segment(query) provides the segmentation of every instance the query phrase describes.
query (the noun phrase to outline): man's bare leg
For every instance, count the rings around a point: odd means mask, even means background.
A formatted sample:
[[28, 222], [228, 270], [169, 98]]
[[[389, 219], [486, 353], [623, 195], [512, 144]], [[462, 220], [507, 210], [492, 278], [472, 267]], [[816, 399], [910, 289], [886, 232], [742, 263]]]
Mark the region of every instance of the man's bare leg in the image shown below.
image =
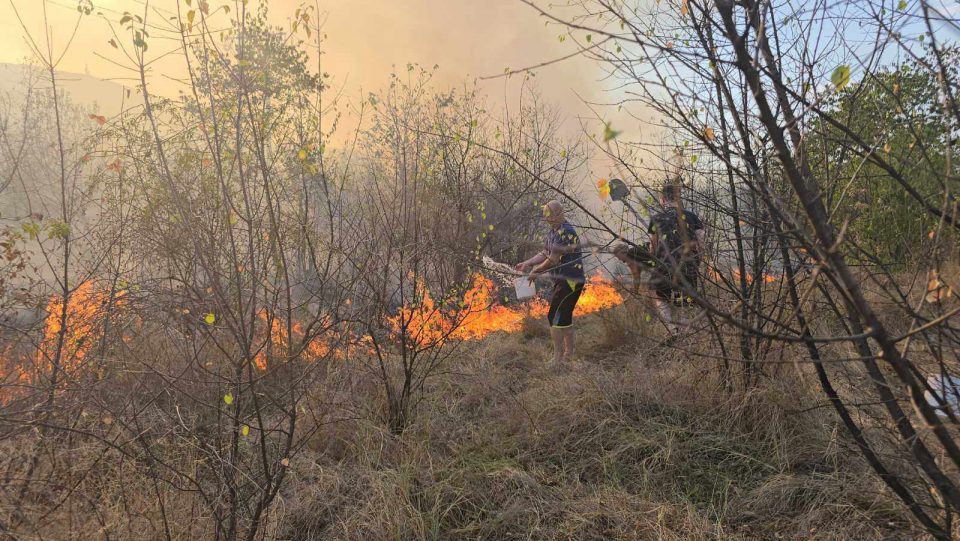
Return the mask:
[[569, 327], [562, 329], [564, 348], [564, 354], [563, 356], [564, 360], [573, 360], [575, 355], [575, 340], [573, 327]]
[[564, 357], [564, 329], [555, 327], [551, 327], [550, 331], [554, 349], [554, 354], [551, 360], [552, 363], [558, 363], [563, 361]]
[[674, 321], [672, 308], [670, 303], [659, 298], [655, 299], [655, 305], [660, 319], [666, 326], [669, 332], [674, 333], [677, 331], [677, 326]]

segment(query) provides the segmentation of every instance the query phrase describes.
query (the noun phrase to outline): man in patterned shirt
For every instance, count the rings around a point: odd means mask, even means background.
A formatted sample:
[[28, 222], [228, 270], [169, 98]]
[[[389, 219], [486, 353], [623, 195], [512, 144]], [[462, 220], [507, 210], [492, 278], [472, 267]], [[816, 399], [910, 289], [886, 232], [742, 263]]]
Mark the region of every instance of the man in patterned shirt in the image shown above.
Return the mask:
[[529, 276], [531, 281], [542, 275], [549, 275], [554, 282], [548, 316], [554, 348], [553, 362], [560, 362], [573, 358], [575, 347], [573, 327], [573, 311], [584, 288], [585, 278], [580, 241], [575, 228], [566, 221], [562, 205], [554, 200], [543, 206], [544, 218], [549, 227], [544, 249], [533, 257], [519, 264], [514, 268], [521, 272], [530, 272]]

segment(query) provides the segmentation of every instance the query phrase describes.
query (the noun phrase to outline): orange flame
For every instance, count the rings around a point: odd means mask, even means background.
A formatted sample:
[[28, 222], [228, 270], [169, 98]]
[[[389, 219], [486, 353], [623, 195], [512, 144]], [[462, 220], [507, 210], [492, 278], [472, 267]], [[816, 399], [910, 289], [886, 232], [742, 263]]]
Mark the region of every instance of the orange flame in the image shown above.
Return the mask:
[[[261, 308], [258, 313], [259, 320], [265, 325], [270, 322], [269, 340], [275, 355], [282, 355], [286, 352], [288, 343], [288, 335], [293, 337], [295, 346], [303, 348], [300, 354], [301, 358], [309, 362], [317, 361], [329, 355], [332, 350], [331, 343], [314, 335], [306, 344], [302, 344], [306, 337], [306, 331], [301, 322], [292, 322], [289, 334], [286, 329], [285, 320], [279, 317], [270, 318], [270, 311]], [[267, 348], [265, 347], [258, 352], [254, 359], [254, 366], [261, 371], [266, 371], [268, 364]]]
[[614, 307], [623, 303], [624, 300], [621, 294], [612, 283], [606, 280], [599, 274], [595, 274], [588, 280], [585, 288], [578, 302], [575, 313], [583, 315]]
[[450, 334], [454, 327], [450, 317], [437, 307], [428, 290], [422, 282], [418, 281], [415, 287], [414, 296], [420, 302], [404, 305], [395, 316], [386, 319], [393, 330], [396, 339], [406, 338], [408, 347], [415, 349], [434, 346], [443, 342]]
[[[63, 344], [60, 352], [61, 366], [65, 371], [78, 365], [83, 361], [95, 343], [102, 335], [102, 319], [98, 309], [106, 303], [107, 295], [101, 292], [94, 292], [92, 282], [84, 282], [70, 295], [66, 308], [66, 330], [63, 334]], [[37, 354], [37, 360], [40, 367], [52, 361], [57, 354], [57, 347], [62, 328], [61, 323], [64, 307], [62, 298], [54, 296], [48, 304], [44, 335]]]
[[[24, 387], [36, 384], [52, 375], [55, 362], [60, 370], [58, 389], [81, 368], [92, 350], [104, 334], [103, 322], [107, 316], [106, 309], [109, 302], [109, 292], [95, 291], [92, 282], [84, 282], [70, 294], [66, 305], [64, 322], [64, 302], [62, 296], [52, 296], [47, 305], [43, 336], [37, 348], [32, 366], [15, 360], [8, 350], [2, 358], [8, 364], [6, 372], [0, 365], [0, 380], [6, 380], [11, 377]], [[124, 291], [118, 291], [115, 296], [115, 306], [123, 306]], [[7, 403], [15, 396], [6, 392], [0, 399], [0, 403]]]
[[[549, 308], [547, 301], [536, 299], [513, 308], [495, 301], [495, 286], [491, 280], [480, 274], [476, 274], [469, 289], [464, 293], [463, 300], [456, 309], [448, 311], [440, 310], [422, 283], [416, 287], [421, 301], [413, 306], [404, 306], [397, 315], [388, 320], [396, 335], [400, 334], [406, 321], [407, 339], [416, 347], [437, 345], [448, 339], [465, 340], [479, 340], [495, 332], [515, 332], [521, 329], [524, 319], [531, 317], [545, 317]], [[598, 274], [589, 279], [577, 305], [576, 314], [583, 315], [614, 307], [622, 303], [624, 299], [613, 284]]]
[[[773, 283], [780, 279], [782, 277], [769, 274], [763, 274], [761, 278], [763, 282], [768, 284]], [[734, 280], [739, 281], [741, 276], [740, 270], [736, 269], [732, 269], [731, 273]], [[753, 284], [754, 278], [751, 273], [746, 273], [746, 282], [749, 284]]]

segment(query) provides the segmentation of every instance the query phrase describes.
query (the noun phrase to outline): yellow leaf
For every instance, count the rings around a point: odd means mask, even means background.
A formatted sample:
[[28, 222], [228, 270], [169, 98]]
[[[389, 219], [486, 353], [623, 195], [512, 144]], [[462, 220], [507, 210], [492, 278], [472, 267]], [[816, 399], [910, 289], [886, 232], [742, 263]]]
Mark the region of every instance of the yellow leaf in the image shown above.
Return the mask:
[[851, 69], [849, 65], [839, 65], [833, 72], [831, 76], [831, 82], [833, 83], [837, 90], [843, 89], [849, 82], [851, 74]]
[[613, 130], [610, 122], [606, 122], [604, 127], [603, 138], [603, 142], [608, 142], [618, 137], [622, 133], [619, 131]]
[[305, 161], [307, 157], [307, 151], [304, 149], [300, 149], [302, 150], [299, 150], [297, 155], [299, 160], [301, 161]]
[[204, 316], [204, 320], [208, 325], [212, 325], [214, 324], [216, 320], [216, 316], [212, 313], [208, 313]]
[[243, 425], [241, 429], [241, 433], [243, 436], [247, 436], [249, 434], [250, 430], [249, 426], [247, 425]]
[[232, 393], [228, 393], [223, 396], [223, 400], [227, 405], [231, 405], [233, 403], [234, 399]]

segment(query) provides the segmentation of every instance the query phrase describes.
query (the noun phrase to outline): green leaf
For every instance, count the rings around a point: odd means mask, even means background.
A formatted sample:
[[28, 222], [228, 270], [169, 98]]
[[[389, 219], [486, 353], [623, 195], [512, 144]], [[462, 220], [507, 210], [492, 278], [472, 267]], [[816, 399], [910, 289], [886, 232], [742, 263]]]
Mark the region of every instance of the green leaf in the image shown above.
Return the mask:
[[38, 223], [34, 222], [25, 223], [21, 226], [24, 232], [27, 233], [30, 239], [35, 239], [39, 236], [40, 227]]
[[118, 48], [118, 44], [117, 43], [114, 39], [111, 39], [107, 42], [114, 48]]
[[831, 77], [831, 81], [838, 90], [840, 90], [846, 86], [849, 82], [851, 69], [849, 65], [841, 65], [834, 70]]
[[691, 164], [695, 164], [698, 160], [698, 156], [694, 154], [695, 155], [691, 155], [690, 160]]
[[902, 11], [906, 9], [907, 8], [907, 4], [906, 0], [900, 0], [898, 4], [897, 9]]
[[587, 44], [592, 42], [592, 36], [591, 34], [587, 34], [585, 39], [586, 39]]
[[138, 47], [144, 51], [146, 51], [148, 47], [146, 42], [143, 38], [141, 33], [137, 32], [133, 41], [134, 46]]
[[232, 393], [228, 393], [223, 396], [223, 400], [225, 404], [230, 405], [233, 403], [234, 399]]
[[66, 239], [69, 236], [71, 229], [69, 224], [59, 220], [55, 220], [50, 224], [48, 232], [48, 238]]
[[611, 129], [611, 123], [607, 122], [604, 127], [603, 137], [603, 141], [608, 142], [618, 137], [622, 132]]

